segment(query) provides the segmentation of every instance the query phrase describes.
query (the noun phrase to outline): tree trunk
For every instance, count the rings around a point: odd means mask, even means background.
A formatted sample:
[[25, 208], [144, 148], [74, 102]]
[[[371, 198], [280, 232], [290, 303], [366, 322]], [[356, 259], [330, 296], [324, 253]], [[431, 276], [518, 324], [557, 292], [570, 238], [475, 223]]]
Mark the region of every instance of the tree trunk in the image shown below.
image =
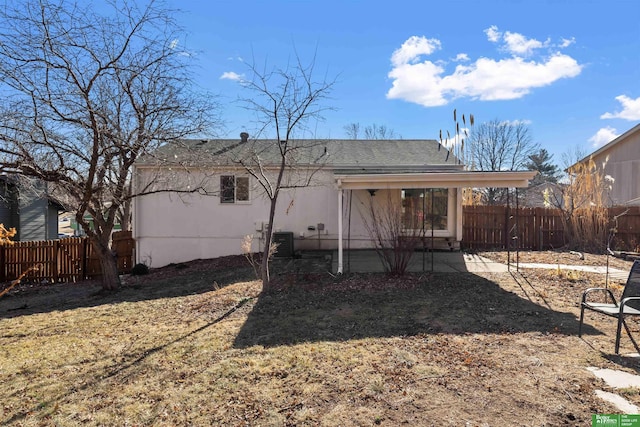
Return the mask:
[[270, 283], [270, 276], [269, 267], [271, 247], [272, 242], [273, 222], [275, 216], [275, 212], [277, 201], [277, 192], [271, 200], [270, 209], [269, 220], [269, 224], [266, 231], [265, 242], [263, 250], [263, 255], [261, 265], [261, 276], [263, 284], [263, 290], [268, 290]]
[[[272, 240], [273, 226], [278, 198], [286, 165], [286, 156], [283, 154], [281, 158], [281, 163], [274, 191], [270, 198], [269, 224], [267, 228], [267, 234], [265, 238], [265, 245], [263, 251], [263, 257], [261, 267], [261, 273], [263, 285], [263, 290], [268, 290], [270, 286], [270, 281], [269, 266]], [[286, 153], [286, 145], [284, 149]]]
[[270, 233], [271, 227], [268, 227], [267, 233], [265, 239], [265, 245], [263, 249], [260, 272], [263, 286], [263, 290], [267, 290], [269, 287], [270, 278], [269, 269], [269, 250], [271, 243], [271, 237]]
[[[131, 218], [132, 198], [126, 198], [122, 203], [118, 209], [117, 213], [117, 217], [119, 221], [121, 226], [121, 230], [126, 231], [130, 231], [131, 225]], [[131, 179], [128, 184], [124, 187], [123, 191], [125, 196], [130, 196], [132, 193], [132, 186], [133, 180]]]
[[132, 206], [131, 200], [127, 200], [122, 203], [120, 208], [118, 217], [121, 227], [121, 231], [130, 231], [131, 221], [131, 204]]
[[118, 273], [116, 256], [112, 252], [108, 246], [103, 243], [98, 243], [93, 247], [97, 249], [100, 263], [102, 275], [102, 286], [104, 290], [113, 291], [117, 290], [120, 286], [120, 278]]

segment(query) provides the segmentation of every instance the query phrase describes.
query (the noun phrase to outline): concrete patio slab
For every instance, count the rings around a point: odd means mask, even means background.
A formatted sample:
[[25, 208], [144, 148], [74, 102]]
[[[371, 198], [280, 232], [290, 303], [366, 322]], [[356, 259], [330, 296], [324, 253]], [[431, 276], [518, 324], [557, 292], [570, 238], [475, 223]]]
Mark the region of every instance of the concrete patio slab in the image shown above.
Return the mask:
[[593, 367], [588, 367], [587, 370], [591, 371], [596, 376], [604, 380], [610, 387], [617, 388], [629, 388], [631, 387], [640, 388], [640, 376], [622, 371], [610, 369], [604, 369]]
[[[441, 272], [445, 273], [464, 272], [508, 272], [508, 266], [504, 264], [490, 260], [480, 256], [457, 251], [451, 252], [415, 252], [408, 266], [408, 271], [413, 272]], [[383, 264], [376, 252], [372, 250], [355, 250], [353, 251], [345, 251], [343, 261], [343, 272], [350, 272], [367, 273], [374, 272], [384, 272]], [[333, 253], [333, 271], [336, 272], [338, 267], [337, 252]]]
[[637, 406], [631, 403], [627, 400], [621, 396], [614, 393], [608, 392], [601, 390], [595, 390], [595, 394], [602, 399], [614, 405], [621, 413], [626, 414], [638, 414], [640, 410]]
[[[444, 251], [442, 252], [415, 252], [408, 266], [408, 272], [442, 272], [446, 273], [463, 272], [501, 273], [523, 269], [551, 269], [572, 270], [606, 274], [607, 270], [606, 266], [592, 266], [557, 264], [529, 263], [513, 263], [509, 266], [480, 256], [459, 251]], [[343, 259], [343, 271], [357, 273], [384, 272], [383, 264], [375, 250], [360, 250], [345, 251]], [[609, 267], [608, 274], [611, 279], [625, 282], [629, 273], [623, 270]], [[332, 271], [337, 273], [338, 265], [337, 250], [332, 253]]]
[[[622, 371], [604, 368], [588, 367], [587, 369], [597, 377], [602, 379], [610, 387], [618, 389], [633, 388], [640, 388], [640, 376]], [[639, 408], [631, 403], [623, 397], [617, 394], [596, 389], [595, 393], [601, 398], [615, 405], [622, 413], [629, 414], [638, 414]]]

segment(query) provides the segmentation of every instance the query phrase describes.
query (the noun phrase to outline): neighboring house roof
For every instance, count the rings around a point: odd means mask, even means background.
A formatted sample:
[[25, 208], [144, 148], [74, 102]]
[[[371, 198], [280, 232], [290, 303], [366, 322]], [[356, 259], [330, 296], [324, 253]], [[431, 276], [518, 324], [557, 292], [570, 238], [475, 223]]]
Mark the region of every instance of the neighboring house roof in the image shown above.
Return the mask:
[[537, 185], [531, 186], [523, 190], [524, 198], [523, 205], [529, 207], [557, 207], [558, 204], [562, 206], [563, 200], [563, 191], [564, 185], [560, 183], [548, 182], [544, 182]]
[[577, 164], [583, 163], [593, 157], [595, 157], [612, 149], [621, 142], [628, 138], [630, 136], [637, 132], [640, 132], [640, 124], [638, 124], [629, 130], [598, 149], [572, 165], [567, 169], [570, 170]]
[[13, 227], [17, 229], [15, 240], [20, 241], [46, 240], [58, 237], [57, 212], [61, 210], [61, 206], [50, 198], [47, 193], [47, 183], [35, 179], [23, 177], [14, 174], [10, 175], [0, 174], [0, 222], [7, 227]]
[[[292, 140], [295, 145], [302, 147], [291, 154], [300, 156], [297, 165], [322, 165], [333, 169], [336, 173], [343, 174], [409, 173], [413, 172], [462, 170], [463, 166], [459, 160], [436, 140], [314, 140]], [[178, 163], [188, 166], [226, 166], [237, 165], [239, 160], [256, 153], [265, 166], [278, 165], [280, 160], [278, 145], [275, 140], [250, 140], [246, 141], [213, 139], [211, 140], [186, 140], [179, 143], [164, 146], [154, 153], [140, 161], [137, 165], [155, 165], [165, 163]]]
[[621, 206], [628, 205], [640, 196], [640, 123], [636, 125], [604, 146], [570, 166], [567, 171], [579, 171], [580, 165], [587, 165], [603, 175], [609, 182], [603, 190], [602, 195], [612, 206]]
[[[47, 199], [48, 205], [55, 208], [60, 211], [64, 211], [64, 207], [57, 201], [52, 198], [45, 190], [39, 189], [36, 191], [34, 188], [37, 186], [47, 185], [41, 181], [31, 178], [26, 178], [36, 183], [36, 185], [32, 184], [28, 191], [30, 192], [29, 197], [41, 197]], [[10, 175], [4, 174], [0, 174], [0, 181], [6, 185], [12, 186], [19, 190], [22, 186], [19, 175], [14, 174]], [[0, 201], [2, 198], [0, 195]]]

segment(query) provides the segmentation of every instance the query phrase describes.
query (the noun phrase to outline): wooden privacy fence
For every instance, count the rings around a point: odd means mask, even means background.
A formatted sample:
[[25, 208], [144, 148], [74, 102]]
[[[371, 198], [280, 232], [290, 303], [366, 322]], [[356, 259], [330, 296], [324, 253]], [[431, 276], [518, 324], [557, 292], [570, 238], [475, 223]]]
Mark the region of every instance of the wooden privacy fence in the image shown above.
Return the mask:
[[[27, 242], [17, 242], [11, 245], [0, 246], [0, 282], [14, 280], [31, 267], [37, 265], [39, 269], [28, 272], [26, 280], [47, 281], [54, 283], [61, 282], [74, 282], [101, 275], [101, 268], [97, 254], [87, 238], [67, 238], [58, 240]], [[117, 260], [119, 273], [129, 273], [133, 265], [133, 255], [134, 241], [129, 230], [113, 233], [112, 240], [112, 247]]]
[[[463, 206], [463, 239], [462, 244], [465, 249], [497, 249], [546, 250], [561, 247], [566, 243], [561, 211], [557, 209], [537, 208], [516, 208], [504, 206]], [[615, 227], [614, 216], [627, 212], [617, 219], [617, 231], [611, 245], [611, 249], [635, 251], [640, 243], [640, 207], [616, 207], [609, 209], [610, 226]]]
[[612, 250], [618, 250], [640, 252], [640, 206], [632, 207], [614, 207], [609, 209], [610, 226], [616, 228], [616, 232], [611, 245]]

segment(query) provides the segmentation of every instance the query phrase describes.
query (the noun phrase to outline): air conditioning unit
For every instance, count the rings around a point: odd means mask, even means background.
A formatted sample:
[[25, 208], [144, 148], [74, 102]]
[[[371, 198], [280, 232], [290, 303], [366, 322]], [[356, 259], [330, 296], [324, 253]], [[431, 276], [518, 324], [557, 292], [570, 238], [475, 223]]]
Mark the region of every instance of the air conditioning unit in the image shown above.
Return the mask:
[[282, 258], [293, 258], [294, 254], [294, 232], [277, 232], [273, 234], [272, 242], [278, 245], [274, 256]]

